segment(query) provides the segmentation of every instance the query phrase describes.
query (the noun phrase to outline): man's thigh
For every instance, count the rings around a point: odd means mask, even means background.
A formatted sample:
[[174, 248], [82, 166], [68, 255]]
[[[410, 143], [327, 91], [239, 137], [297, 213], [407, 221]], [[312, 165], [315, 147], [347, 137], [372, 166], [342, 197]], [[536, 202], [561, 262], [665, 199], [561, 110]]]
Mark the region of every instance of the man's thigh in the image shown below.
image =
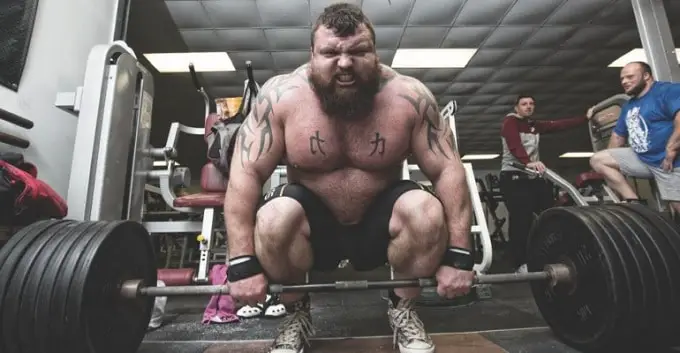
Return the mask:
[[622, 174], [630, 177], [650, 179], [654, 176], [649, 166], [641, 161], [635, 152], [630, 148], [625, 147], [621, 148], [615, 148], [604, 150], [608, 152], [617, 163]]
[[650, 167], [650, 169], [654, 175], [654, 179], [658, 188], [660, 196], [663, 201], [676, 202], [680, 202], [680, 168], [676, 168], [670, 172], [666, 172], [659, 168]]
[[336, 229], [340, 226], [330, 210], [316, 194], [302, 185], [294, 183], [280, 185], [272, 189], [262, 197], [259, 205], [257, 214], [258, 222], [263, 221], [269, 216], [261, 213], [268, 208], [263, 206], [276, 202], [277, 199], [288, 198], [295, 200], [303, 207], [310, 231], [309, 240], [312, 248], [314, 261], [313, 266], [313, 270], [326, 271], [335, 270], [342, 259], [342, 255], [338, 250], [340, 243]]
[[396, 203], [404, 201], [410, 201], [403, 198], [407, 192], [414, 190], [420, 190], [427, 195], [430, 195], [435, 201], [439, 202], [431, 189], [426, 186], [411, 180], [402, 180], [377, 195], [373, 202], [368, 208], [363, 219], [360, 224], [360, 231], [347, 236], [352, 243], [350, 260], [354, 268], [359, 271], [367, 271], [384, 265], [388, 262], [387, 252], [392, 236], [390, 233], [390, 223]]

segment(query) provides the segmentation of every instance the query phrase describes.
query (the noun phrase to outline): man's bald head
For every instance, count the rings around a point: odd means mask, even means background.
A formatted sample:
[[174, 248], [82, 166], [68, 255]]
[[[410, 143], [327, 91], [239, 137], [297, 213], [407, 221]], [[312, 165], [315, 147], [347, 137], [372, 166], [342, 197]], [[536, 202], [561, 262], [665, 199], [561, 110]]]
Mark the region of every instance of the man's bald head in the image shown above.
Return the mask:
[[641, 96], [649, 90], [654, 80], [651, 68], [647, 63], [639, 61], [627, 63], [622, 69], [620, 76], [621, 84], [625, 93], [633, 97]]

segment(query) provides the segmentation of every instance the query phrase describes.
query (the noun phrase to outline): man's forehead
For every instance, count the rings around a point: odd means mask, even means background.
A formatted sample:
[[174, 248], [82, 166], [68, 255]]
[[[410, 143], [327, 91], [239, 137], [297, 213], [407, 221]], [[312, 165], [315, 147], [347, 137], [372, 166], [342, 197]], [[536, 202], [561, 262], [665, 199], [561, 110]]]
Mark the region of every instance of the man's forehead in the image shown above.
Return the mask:
[[340, 36], [332, 29], [324, 26], [320, 26], [316, 34], [317, 40], [323, 46], [341, 46], [339, 47], [353, 46], [364, 42], [371, 41], [371, 36], [370, 32], [366, 26], [362, 24], [356, 28], [355, 33], [345, 36]]

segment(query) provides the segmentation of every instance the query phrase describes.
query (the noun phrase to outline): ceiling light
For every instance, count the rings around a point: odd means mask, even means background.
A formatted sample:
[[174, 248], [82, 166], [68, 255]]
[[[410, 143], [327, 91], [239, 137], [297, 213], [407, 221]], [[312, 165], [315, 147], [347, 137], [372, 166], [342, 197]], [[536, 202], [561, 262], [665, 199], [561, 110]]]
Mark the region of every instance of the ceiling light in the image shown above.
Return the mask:
[[466, 154], [460, 159], [465, 160], [490, 160], [499, 157], [499, 154]]
[[391, 65], [392, 68], [465, 68], [478, 49], [397, 49]]
[[568, 152], [558, 156], [561, 158], [589, 158], [595, 153], [591, 152]]
[[150, 53], [144, 55], [155, 68], [161, 73], [166, 73], [189, 72], [189, 65], [193, 63], [196, 72], [211, 72], [236, 71], [229, 56], [226, 52], [193, 52], [191, 53]]
[[[634, 49], [612, 62], [608, 67], [622, 67], [631, 62], [640, 61], [648, 63], [647, 57], [645, 52], [642, 48]], [[675, 50], [675, 54], [679, 64], [680, 64], [680, 49], [676, 48]]]

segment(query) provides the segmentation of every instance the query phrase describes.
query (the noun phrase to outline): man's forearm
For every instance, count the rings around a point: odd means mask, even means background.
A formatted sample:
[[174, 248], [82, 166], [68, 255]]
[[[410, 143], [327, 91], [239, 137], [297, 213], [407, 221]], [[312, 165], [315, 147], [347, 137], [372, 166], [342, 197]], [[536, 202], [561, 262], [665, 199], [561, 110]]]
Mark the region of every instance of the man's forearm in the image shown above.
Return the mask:
[[617, 148], [622, 147], [625, 145], [626, 139], [614, 133], [612, 133], [610, 137], [607, 149]]
[[227, 236], [229, 257], [231, 258], [243, 255], [252, 255], [255, 253], [254, 244], [254, 235], [256, 207], [261, 195], [262, 185], [258, 182], [257, 178], [253, 178], [246, 175], [233, 176], [229, 182], [225, 197], [224, 208], [225, 223]]
[[670, 151], [679, 151], [680, 149], [680, 111], [675, 115], [674, 120], [674, 130], [668, 142], [666, 150]]
[[432, 180], [435, 190], [443, 205], [449, 234], [449, 245], [452, 246], [470, 249], [470, 237], [472, 218], [472, 208], [469, 189], [467, 182], [464, 168], [462, 166], [452, 167], [444, 170], [436, 180]]

